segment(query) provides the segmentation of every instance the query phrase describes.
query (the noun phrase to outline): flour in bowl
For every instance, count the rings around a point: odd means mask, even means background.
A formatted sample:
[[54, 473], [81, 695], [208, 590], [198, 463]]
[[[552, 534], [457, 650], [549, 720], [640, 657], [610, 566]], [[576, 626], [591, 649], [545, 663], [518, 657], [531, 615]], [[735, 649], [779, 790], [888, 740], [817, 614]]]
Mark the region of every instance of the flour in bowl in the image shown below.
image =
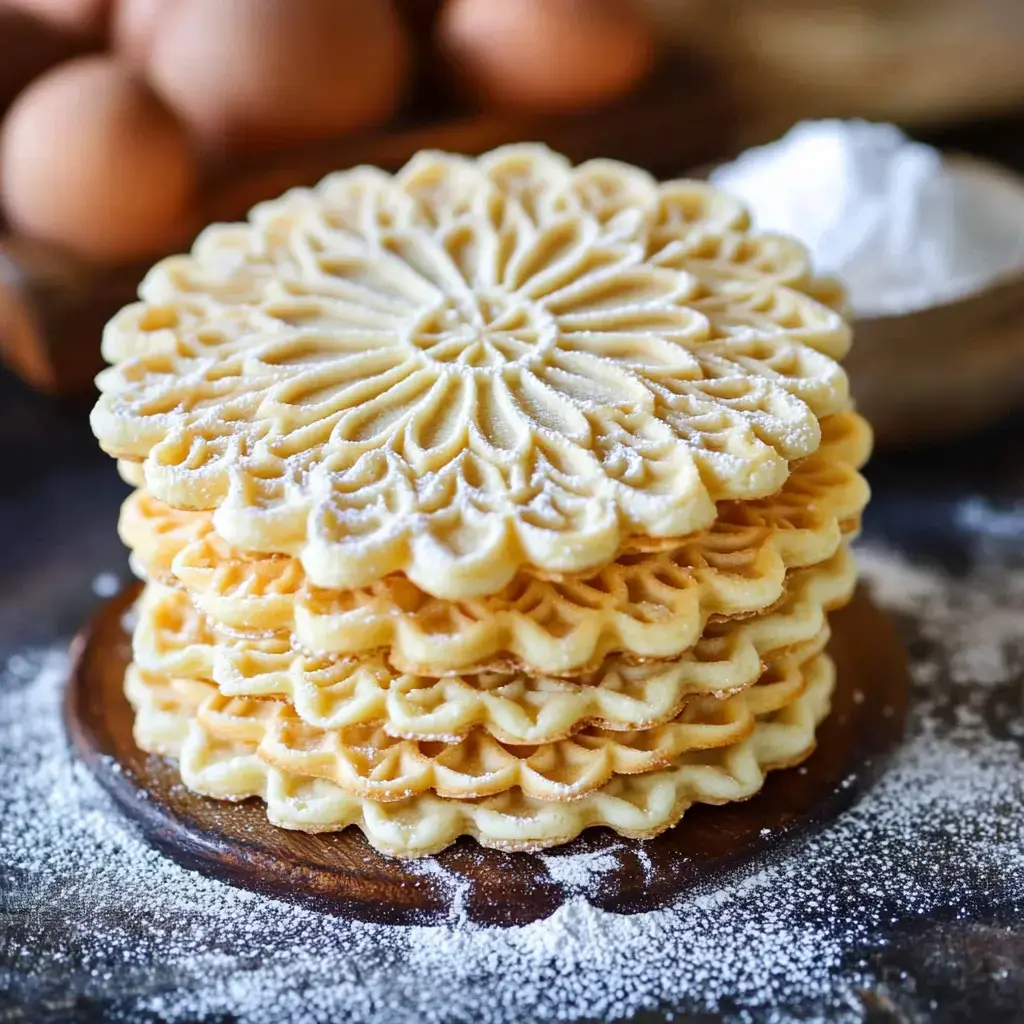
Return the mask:
[[905, 313], [958, 299], [1011, 276], [1024, 276], [1024, 185], [1014, 174], [976, 161], [947, 159], [933, 148], [911, 140], [893, 125], [851, 121], [828, 120], [800, 123], [779, 141], [750, 150], [712, 173], [711, 182], [750, 204], [758, 230], [783, 232], [801, 239], [811, 250], [816, 271], [839, 276], [847, 285], [854, 312], [863, 317]]

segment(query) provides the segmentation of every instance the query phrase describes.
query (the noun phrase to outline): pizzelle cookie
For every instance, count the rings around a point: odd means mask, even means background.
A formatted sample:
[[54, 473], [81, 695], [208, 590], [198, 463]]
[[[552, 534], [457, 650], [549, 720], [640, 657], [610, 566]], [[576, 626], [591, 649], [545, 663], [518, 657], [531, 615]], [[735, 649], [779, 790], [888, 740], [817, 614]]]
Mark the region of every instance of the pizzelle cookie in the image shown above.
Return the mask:
[[618, 732], [588, 728], [567, 739], [546, 744], [522, 746], [504, 744], [479, 728], [451, 744], [395, 739], [374, 726], [324, 731], [301, 721], [286, 702], [225, 697], [213, 685], [156, 677], [132, 666], [126, 680], [126, 693], [138, 712], [135, 729], [140, 745], [151, 752], [174, 753], [177, 731], [167, 728], [168, 711], [196, 718], [203, 729], [220, 741], [251, 743], [262, 762], [291, 774], [329, 780], [351, 795], [386, 803], [429, 791], [450, 799], [478, 799], [518, 787], [525, 795], [542, 800], [577, 800], [610, 781], [615, 775], [640, 774], [671, 767], [685, 754], [738, 743], [752, 735], [758, 719], [794, 703], [826, 668], [826, 656], [816, 655], [807, 661], [784, 659], [763, 675], [755, 686], [724, 700], [708, 696], [691, 702], [676, 719], [650, 730]]
[[222, 800], [264, 799], [270, 823], [315, 833], [357, 826], [376, 849], [401, 857], [435, 853], [464, 834], [506, 851], [564, 844], [592, 824], [643, 839], [672, 826], [692, 803], [744, 800], [761, 789], [767, 770], [796, 763], [811, 752], [834, 687], [828, 614], [851, 598], [857, 575], [849, 548], [869, 495], [859, 470], [871, 451], [871, 430], [853, 409], [841, 365], [851, 336], [842, 284], [815, 274], [796, 240], [754, 231], [741, 205], [700, 181], [658, 182], [634, 167], [603, 160], [576, 166], [541, 146], [510, 146], [475, 159], [423, 152], [395, 175], [358, 167], [254, 208], [246, 223], [209, 227], [186, 255], [161, 261], [106, 330], [93, 430], [136, 491], [123, 505], [119, 529], [145, 588], [136, 608], [132, 663], [124, 680], [140, 748], [176, 758], [184, 785]]
[[755, 502], [723, 502], [713, 526], [665, 551], [624, 555], [594, 576], [544, 580], [524, 571], [496, 595], [456, 602], [434, 599], [401, 575], [355, 591], [331, 591], [309, 585], [299, 561], [288, 557], [253, 557], [230, 547], [214, 533], [211, 514], [173, 510], [141, 490], [128, 498], [122, 511], [120, 531], [141, 573], [152, 580], [185, 587], [195, 604], [217, 627], [238, 633], [291, 635], [299, 647], [326, 654], [357, 655], [387, 647], [390, 664], [402, 672], [434, 676], [510, 668], [547, 675], [584, 674], [613, 652], [654, 659], [675, 657], [696, 644], [709, 620], [762, 612], [781, 598], [788, 570], [825, 561], [835, 553], [844, 533], [855, 529], [868, 497], [868, 487], [854, 467], [862, 463], [870, 447], [870, 433], [862, 418], [847, 412], [825, 421], [821, 449], [796, 465], [780, 492]]
[[145, 277], [138, 302], [114, 318], [104, 334], [105, 370], [91, 423], [106, 451], [139, 464], [149, 492], [173, 507], [211, 510], [218, 534], [239, 549], [295, 556], [314, 587], [363, 588], [400, 571], [424, 592], [452, 601], [496, 593], [524, 567], [548, 574], [581, 573], [607, 565], [632, 538], [680, 538], [712, 525], [718, 501], [759, 499], [782, 488], [793, 461], [812, 455], [820, 441], [819, 421], [848, 405], [847, 379], [837, 362], [849, 347], [850, 329], [840, 313], [807, 293], [819, 291], [801, 248], [791, 241], [752, 234], [744, 208], [702, 182], [658, 183], [636, 168], [601, 160], [575, 168], [544, 148], [519, 145], [474, 159], [422, 153], [394, 176], [361, 167], [255, 208], [246, 224], [210, 227], [187, 255], [162, 261]]
[[696, 802], [723, 803], [750, 798], [762, 787], [767, 771], [797, 764], [814, 750], [815, 729], [827, 713], [834, 684], [834, 667], [826, 655], [805, 663], [799, 694], [780, 699], [766, 687], [764, 705], [754, 710], [755, 720], [749, 735], [730, 744], [682, 752], [670, 767], [629, 775], [616, 775], [603, 785], [570, 800], [544, 800], [529, 796], [518, 786], [475, 800], [448, 799], [426, 791], [389, 802], [354, 796], [332, 780], [270, 766], [258, 751], [262, 742], [235, 718], [198, 714], [206, 699], [176, 683], [129, 676], [129, 691], [137, 708], [136, 735], [143, 748], [179, 757], [183, 782], [194, 791], [223, 800], [241, 800], [255, 795], [266, 800], [269, 820], [279, 826], [311, 832], [333, 831], [356, 825], [376, 849], [393, 856], [422, 856], [439, 851], [461, 835], [473, 835], [482, 845], [513, 851], [545, 848], [567, 842], [589, 826], [605, 825], [628, 837], [649, 838], [669, 828]]
[[671, 661], [636, 664], [612, 657], [593, 673], [578, 679], [560, 679], [524, 673], [503, 673], [435, 678], [396, 672], [382, 655], [357, 658], [327, 658], [294, 651], [286, 639], [244, 640], [216, 636], [183, 593], [150, 584], [141, 603], [133, 646], [136, 664], [154, 675], [208, 680], [228, 696], [269, 697], [288, 700], [302, 720], [322, 730], [381, 723], [385, 732], [395, 737], [449, 741], [481, 726], [503, 742], [523, 744], [553, 742], [592, 724], [618, 731], [649, 728], [674, 718], [687, 701], [703, 695], [726, 695], [754, 684], [765, 663], [796, 653], [807, 654], [820, 649], [827, 637], [826, 611], [847, 602], [855, 583], [855, 566], [844, 545], [824, 564], [795, 573], [780, 606], [760, 616], [711, 625], [691, 652]]

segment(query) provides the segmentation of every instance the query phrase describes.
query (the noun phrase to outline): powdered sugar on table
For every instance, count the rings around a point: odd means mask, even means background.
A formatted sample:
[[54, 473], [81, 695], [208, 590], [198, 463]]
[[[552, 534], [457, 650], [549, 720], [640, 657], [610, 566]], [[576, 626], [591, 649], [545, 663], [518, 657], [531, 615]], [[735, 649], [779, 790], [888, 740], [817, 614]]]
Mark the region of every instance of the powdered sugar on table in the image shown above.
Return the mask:
[[586, 901], [618, 863], [613, 850], [579, 855], [547, 854], [540, 859], [568, 900], [551, 918], [522, 927], [488, 928], [469, 922], [456, 880], [431, 860], [418, 870], [453, 887], [451, 920], [438, 926], [390, 927], [330, 917], [233, 888], [181, 869], [125, 831], [108, 799], [68, 751], [58, 714], [67, 661], [59, 651], [26, 652], [10, 659], [0, 682], [0, 939], [16, 921], [19, 943], [6, 945], [0, 990], [31, 1019], [89, 1001], [114, 1020], [229, 1018], [247, 1021], [501, 1021], [620, 1018], [640, 1011], [719, 1014], [730, 1020], [864, 1020], [871, 1000], [911, 998], [894, 980], [873, 975], [874, 955], [894, 925], [958, 918], [983, 895], [992, 917], [1024, 914], [1024, 695], [1019, 677], [1024, 649], [1024, 570], [977, 571], [958, 579], [876, 547], [861, 554], [878, 599], [898, 616], [911, 649], [916, 699], [907, 742], [884, 777], [861, 802], [812, 839], [655, 912], [624, 917], [595, 909]]

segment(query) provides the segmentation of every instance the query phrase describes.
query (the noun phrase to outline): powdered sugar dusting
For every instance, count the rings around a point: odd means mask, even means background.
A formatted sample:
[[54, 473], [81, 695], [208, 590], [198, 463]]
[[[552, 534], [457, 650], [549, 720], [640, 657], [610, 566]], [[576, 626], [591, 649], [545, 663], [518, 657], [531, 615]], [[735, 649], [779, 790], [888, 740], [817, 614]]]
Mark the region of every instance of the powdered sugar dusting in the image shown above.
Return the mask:
[[[469, 885], [429, 859], [416, 869], [451, 896], [450, 920], [438, 926], [388, 927], [331, 917], [238, 890], [181, 869], [122, 829], [117, 814], [87, 772], [68, 755], [58, 716], [66, 658], [58, 651], [25, 652], [12, 658], [0, 678], [0, 902], [19, 942], [0, 947], [0, 987], [32, 1020], [57, 1003], [101, 1006], [108, 1019], [185, 1021], [203, 1017], [249, 1021], [476, 1021], [489, 1024], [525, 1020], [620, 1018], [641, 1011], [711, 1014], [733, 1019], [862, 1021], [868, 1012], [863, 993], [879, 985], [872, 964], [892, 927], [982, 914], [996, 920], [1024, 915], [1024, 695], [1019, 677], [1024, 629], [1024, 570], [982, 568], [961, 579], [878, 548], [863, 551], [865, 570], [880, 600], [895, 611], [911, 647], [916, 700], [908, 740], [881, 781], [859, 804], [806, 843], [650, 913], [628, 916], [603, 912], [586, 902], [620, 865], [623, 848], [573, 855], [552, 851], [541, 858], [550, 876], [566, 892], [567, 902], [548, 920], [506, 929], [473, 925], [466, 913]], [[887, 977], [887, 996], [914, 1008], [912, 979], [902, 988]]]
[[544, 864], [550, 877], [568, 889], [575, 892], [593, 891], [594, 887], [601, 884], [603, 877], [608, 873], [614, 872], [620, 865], [615, 850], [624, 848], [624, 846], [567, 856], [554, 854], [544, 855], [540, 858]]

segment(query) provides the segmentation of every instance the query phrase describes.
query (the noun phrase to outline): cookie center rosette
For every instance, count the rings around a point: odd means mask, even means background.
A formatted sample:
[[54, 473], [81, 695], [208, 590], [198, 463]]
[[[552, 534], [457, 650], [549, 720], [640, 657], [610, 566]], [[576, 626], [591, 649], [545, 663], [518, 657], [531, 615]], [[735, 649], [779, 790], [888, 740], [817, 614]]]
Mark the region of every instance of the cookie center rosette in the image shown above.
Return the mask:
[[473, 159], [424, 152], [394, 176], [359, 167], [255, 208], [246, 224], [208, 228], [187, 255], [160, 262], [107, 330], [94, 431], [137, 489], [124, 505], [120, 530], [145, 585], [126, 685], [141, 747], [178, 758], [185, 785], [217, 799], [264, 798], [272, 823], [316, 832], [359, 826], [374, 847], [395, 855], [431, 854], [464, 834], [506, 850], [562, 844], [592, 824], [644, 838], [673, 825], [693, 802], [728, 802], [756, 794], [767, 771], [807, 757], [833, 688], [827, 613], [850, 598], [856, 574], [847, 546], [868, 497], [858, 469], [870, 451], [870, 430], [851, 408], [841, 360], [851, 342], [838, 285], [813, 275], [803, 248], [789, 238], [754, 233], [741, 205], [699, 181], [656, 182], [637, 168], [602, 160], [575, 167], [542, 147], [513, 146]]

